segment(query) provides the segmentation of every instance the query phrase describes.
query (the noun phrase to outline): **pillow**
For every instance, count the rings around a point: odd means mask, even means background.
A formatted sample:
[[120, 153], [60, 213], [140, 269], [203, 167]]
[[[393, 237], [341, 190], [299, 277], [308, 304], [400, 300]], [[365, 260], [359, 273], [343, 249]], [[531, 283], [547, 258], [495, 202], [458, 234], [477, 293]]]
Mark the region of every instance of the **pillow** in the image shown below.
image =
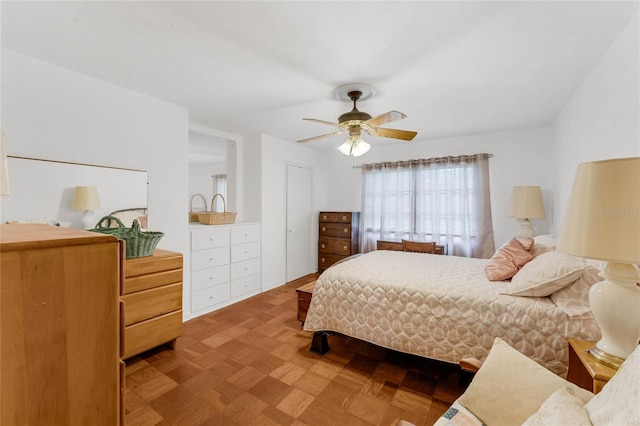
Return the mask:
[[550, 235], [541, 235], [533, 237], [534, 243], [533, 249], [532, 251], [534, 256], [538, 256], [546, 252], [551, 251], [556, 249], [557, 244], [557, 240]]
[[520, 425], [538, 410], [545, 400], [555, 391], [566, 386], [572, 388], [579, 397], [585, 401], [592, 397], [591, 393], [572, 384], [551, 372], [511, 347], [500, 338], [496, 338], [487, 358], [467, 389], [459, 399], [460, 403], [488, 425], [496, 426], [505, 425]]
[[511, 282], [502, 293], [517, 296], [524, 296], [541, 297], [548, 296], [556, 291], [573, 283], [582, 273], [586, 266], [583, 262], [572, 256], [554, 250], [542, 254], [525, 265], [516, 273]]
[[594, 398], [584, 406], [593, 425], [640, 425], [640, 347], [638, 347], [625, 361], [613, 377]]
[[582, 399], [576, 394], [575, 390], [569, 387], [563, 387], [553, 393], [542, 405], [538, 411], [523, 423], [523, 426], [544, 425], [576, 425], [591, 425], [587, 411], [583, 407], [586, 401]]
[[[523, 265], [533, 259], [533, 256], [521, 242], [514, 238], [509, 241], [500, 248], [493, 256], [486, 265], [485, 270], [487, 278], [491, 281], [502, 281], [513, 277]], [[529, 245], [529, 240], [524, 240], [525, 244]]]
[[592, 285], [603, 280], [599, 274], [599, 270], [591, 266], [587, 266], [579, 278], [575, 280], [572, 284], [555, 292], [550, 295], [551, 300], [564, 312], [573, 319], [581, 319], [593, 317], [590, 307], [589, 300], [589, 291]]

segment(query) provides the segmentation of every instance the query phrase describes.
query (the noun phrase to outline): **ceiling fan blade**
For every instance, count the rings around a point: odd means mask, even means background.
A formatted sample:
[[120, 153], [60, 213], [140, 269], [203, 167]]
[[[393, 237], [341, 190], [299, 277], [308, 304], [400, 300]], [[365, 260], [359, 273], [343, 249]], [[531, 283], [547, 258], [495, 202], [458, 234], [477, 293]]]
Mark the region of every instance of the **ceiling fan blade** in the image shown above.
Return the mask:
[[404, 140], [411, 141], [417, 134], [417, 132], [411, 131], [383, 128], [371, 128], [368, 132], [370, 135], [375, 136]]
[[304, 143], [312, 141], [319, 139], [333, 136], [342, 134], [346, 132], [347, 131], [337, 131], [331, 133], [308, 138], [297, 141], [299, 143]]
[[310, 118], [303, 118], [303, 120], [311, 121], [323, 124], [330, 125], [335, 127], [339, 127], [339, 124], [322, 120]]
[[389, 112], [377, 116], [365, 121], [361, 124], [367, 125], [372, 127], [376, 127], [383, 124], [394, 121], [402, 119], [406, 117], [406, 115], [397, 111], [389, 111]]

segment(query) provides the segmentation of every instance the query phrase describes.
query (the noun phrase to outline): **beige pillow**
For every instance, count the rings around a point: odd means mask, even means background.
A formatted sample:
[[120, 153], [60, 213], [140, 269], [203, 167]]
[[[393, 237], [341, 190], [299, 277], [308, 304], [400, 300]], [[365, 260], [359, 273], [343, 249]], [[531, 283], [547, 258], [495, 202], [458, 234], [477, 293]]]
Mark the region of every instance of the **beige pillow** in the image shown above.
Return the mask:
[[587, 402], [576, 394], [575, 390], [569, 387], [563, 387], [555, 392], [545, 401], [537, 412], [528, 419], [522, 426], [559, 425], [590, 425], [591, 423], [587, 412], [583, 406]]
[[599, 274], [599, 270], [588, 265], [579, 278], [569, 285], [551, 294], [550, 298], [559, 308], [573, 319], [591, 318], [593, 316], [591, 312], [589, 301], [589, 292], [592, 285], [604, 279]]
[[[498, 250], [489, 261], [484, 269], [488, 280], [493, 281], [502, 281], [510, 278], [514, 276], [522, 266], [533, 259], [533, 255], [529, 252], [523, 243], [514, 238], [509, 241]], [[528, 240], [524, 243], [531, 247]]]
[[464, 394], [460, 397], [459, 402], [485, 423], [492, 426], [504, 426], [520, 425], [536, 412], [550, 395], [557, 390], [566, 386], [571, 387], [580, 398], [588, 399], [591, 393], [572, 384], [551, 372], [511, 347], [500, 338], [496, 338], [490, 353]]
[[521, 296], [542, 297], [547, 296], [571, 284], [579, 278], [586, 266], [585, 264], [573, 256], [553, 250], [542, 254], [526, 264], [516, 273], [511, 282], [502, 293], [517, 296]]
[[640, 425], [640, 345], [625, 361], [613, 377], [594, 398], [584, 406], [594, 426], [617, 425]]

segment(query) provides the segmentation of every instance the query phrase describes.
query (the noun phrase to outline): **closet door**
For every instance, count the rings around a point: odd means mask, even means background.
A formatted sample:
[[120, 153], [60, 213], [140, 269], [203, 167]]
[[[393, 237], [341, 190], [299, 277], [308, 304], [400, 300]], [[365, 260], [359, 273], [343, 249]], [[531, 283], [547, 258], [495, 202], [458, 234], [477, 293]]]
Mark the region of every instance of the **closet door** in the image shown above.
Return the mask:
[[292, 281], [310, 273], [315, 272], [313, 255], [315, 251], [315, 246], [312, 239], [312, 230], [315, 224], [315, 216], [312, 211], [312, 169], [297, 165], [287, 164], [286, 195], [286, 230], [287, 234], [286, 241], [287, 261], [286, 282]]

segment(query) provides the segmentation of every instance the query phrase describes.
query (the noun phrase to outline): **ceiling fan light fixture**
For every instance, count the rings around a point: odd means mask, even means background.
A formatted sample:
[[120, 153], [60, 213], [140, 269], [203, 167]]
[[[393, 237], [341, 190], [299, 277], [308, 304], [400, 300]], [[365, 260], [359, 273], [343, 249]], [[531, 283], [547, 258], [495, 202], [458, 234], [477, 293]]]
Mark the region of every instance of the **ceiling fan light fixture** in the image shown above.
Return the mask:
[[347, 156], [359, 157], [369, 151], [371, 146], [359, 136], [355, 137], [350, 137], [341, 144], [338, 149], [341, 153]]

